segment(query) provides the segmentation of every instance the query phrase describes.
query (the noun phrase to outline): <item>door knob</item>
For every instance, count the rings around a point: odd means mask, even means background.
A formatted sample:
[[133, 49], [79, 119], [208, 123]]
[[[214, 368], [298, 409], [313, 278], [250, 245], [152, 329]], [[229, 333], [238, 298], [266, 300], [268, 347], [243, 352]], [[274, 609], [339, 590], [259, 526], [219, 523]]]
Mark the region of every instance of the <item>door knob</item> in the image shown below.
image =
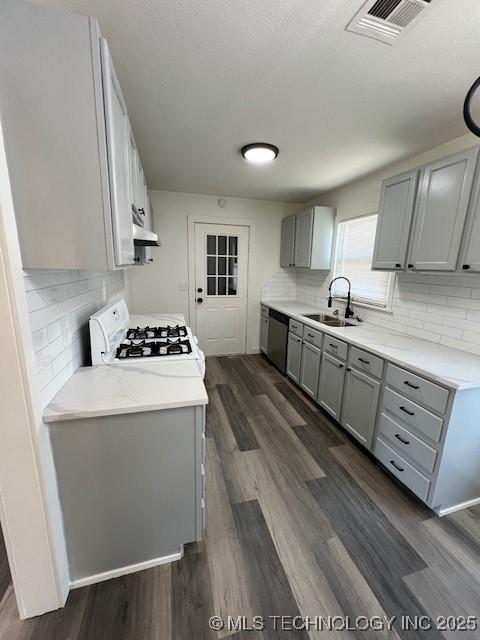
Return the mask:
[[196, 299], [197, 303], [201, 303], [203, 302], [203, 298], [200, 297]]

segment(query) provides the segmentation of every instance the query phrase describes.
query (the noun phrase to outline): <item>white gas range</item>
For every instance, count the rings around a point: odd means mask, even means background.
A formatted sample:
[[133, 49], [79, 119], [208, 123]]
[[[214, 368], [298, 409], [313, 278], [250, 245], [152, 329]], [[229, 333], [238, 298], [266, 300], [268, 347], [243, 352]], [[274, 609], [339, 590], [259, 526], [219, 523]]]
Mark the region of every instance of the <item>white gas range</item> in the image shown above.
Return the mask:
[[113, 364], [124, 364], [141, 361], [146, 362], [164, 360], [195, 359], [201, 375], [205, 376], [205, 356], [198, 346], [198, 341], [185, 322], [182, 314], [129, 314], [125, 300], [120, 300], [103, 308], [90, 317], [89, 325], [90, 329], [92, 365]]

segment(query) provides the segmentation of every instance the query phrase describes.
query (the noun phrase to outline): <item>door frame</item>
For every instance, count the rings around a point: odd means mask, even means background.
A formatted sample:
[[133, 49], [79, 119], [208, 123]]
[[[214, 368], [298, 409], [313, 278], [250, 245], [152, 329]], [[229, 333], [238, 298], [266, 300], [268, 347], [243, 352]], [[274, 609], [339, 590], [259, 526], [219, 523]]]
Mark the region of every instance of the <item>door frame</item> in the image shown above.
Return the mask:
[[240, 226], [249, 228], [249, 240], [247, 249], [246, 274], [247, 289], [245, 299], [246, 310], [245, 317], [245, 330], [244, 353], [247, 353], [247, 347], [249, 335], [249, 324], [248, 319], [249, 315], [250, 289], [250, 251], [253, 244], [255, 229], [255, 223], [252, 219], [232, 218], [225, 216], [216, 216], [196, 214], [187, 214], [188, 228], [187, 232], [188, 246], [188, 294], [189, 324], [196, 335], [197, 328], [197, 320], [195, 298], [196, 291], [195, 236], [195, 223], [231, 226]]
[[3, 403], [0, 430], [2, 445], [0, 452], [0, 517], [12, 580], [20, 618], [32, 617], [64, 606], [69, 592], [68, 563], [66, 553], [52, 457], [47, 429], [41, 420], [42, 410], [32, 338], [28, 314], [18, 236], [2, 133], [0, 128], [0, 332], [7, 347], [0, 362], [0, 378], [4, 395], [8, 400]]

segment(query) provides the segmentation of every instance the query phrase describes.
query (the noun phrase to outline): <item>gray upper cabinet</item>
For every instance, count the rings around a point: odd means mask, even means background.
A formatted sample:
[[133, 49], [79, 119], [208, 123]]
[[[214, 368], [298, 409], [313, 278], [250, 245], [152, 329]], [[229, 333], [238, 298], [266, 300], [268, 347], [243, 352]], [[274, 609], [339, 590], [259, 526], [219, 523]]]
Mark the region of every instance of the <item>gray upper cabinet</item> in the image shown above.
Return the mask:
[[479, 150], [477, 146], [385, 180], [382, 184], [372, 269], [385, 270], [454, 271], [463, 269], [480, 272], [480, 244], [475, 238], [480, 239], [480, 201], [478, 185], [473, 198], [472, 191], [477, 165]]
[[324, 352], [322, 358], [319, 384], [317, 400], [319, 404], [331, 414], [336, 420], [340, 420], [340, 415], [342, 404], [343, 390], [345, 374], [345, 364], [335, 358]]
[[424, 167], [420, 182], [415, 225], [409, 260], [409, 268], [432, 271], [440, 270], [447, 271], [456, 271], [459, 254], [478, 156], [478, 146]]
[[415, 170], [395, 176], [384, 181], [382, 186], [373, 260], [371, 269], [392, 270], [405, 269], [408, 244], [418, 182], [419, 170]]
[[475, 272], [480, 272], [480, 176], [477, 176], [476, 185], [472, 200], [469, 218], [464, 236], [464, 244], [462, 257], [460, 265], [460, 269], [466, 272], [470, 271]]
[[132, 204], [133, 200], [130, 162], [131, 136], [126, 107], [117, 76], [115, 72], [106, 40], [101, 38], [101, 53], [106, 123], [111, 209], [113, 224], [113, 232], [115, 264], [119, 266], [132, 264], [134, 260], [134, 252], [132, 218]]
[[102, 270], [120, 268], [133, 263], [134, 251], [131, 212], [133, 190], [130, 171], [130, 133], [125, 104], [106, 44], [102, 42], [97, 20], [30, 3], [9, 0], [0, 4], [0, 114], [5, 140], [5, 147], [23, 266], [25, 268]]
[[297, 383], [300, 383], [301, 362], [302, 348], [302, 339], [292, 333], [288, 333], [287, 358], [287, 366], [286, 370], [287, 376]]
[[281, 247], [281, 267], [294, 267], [295, 236], [295, 226], [296, 218], [295, 214], [283, 219], [282, 224]]
[[346, 374], [341, 423], [359, 442], [369, 449], [371, 449], [377, 412], [380, 388], [380, 382], [374, 379], [362, 372], [358, 371], [353, 368], [349, 368]]
[[312, 251], [312, 241], [314, 217], [313, 208], [296, 215], [295, 243], [294, 260], [294, 266], [306, 268], [310, 267]]
[[320, 349], [308, 343], [304, 342], [302, 346], [300, 385], [304, 391], [314, 398], [316, 398], [318, 389], [321, 358], [321, 353]]
[[295, 267], [322, 270], [329, 270], [331, 265], [335, 219], [335, 209], [327, 207], [314, 206], [307, 209], [295, 215], [285, 218], [282, 223], [281, 267]]

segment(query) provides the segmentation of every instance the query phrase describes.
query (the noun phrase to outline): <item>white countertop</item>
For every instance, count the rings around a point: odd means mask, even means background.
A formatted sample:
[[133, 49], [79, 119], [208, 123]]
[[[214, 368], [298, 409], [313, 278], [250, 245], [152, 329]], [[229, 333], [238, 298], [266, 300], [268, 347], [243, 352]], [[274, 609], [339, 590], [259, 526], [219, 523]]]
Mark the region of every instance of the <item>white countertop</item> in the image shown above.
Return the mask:
[[192, 360], [176, 360], [165, 362], [105, 365], [79, 368], [44, 410], [43, 422], [55, 422], [83, 418], [150, 411], [208, 404], [208, 398], [202, 378], [199, 373], [196, 361]]
[[148, 326], [152, 327], [159, 326], [167, 326], [186, 325], [186, 323], [184, 315], [180, 313], [172, 313], [154, 314], [148, 313], [150, 314], [129, 314], [129, 328], [144, 327]]
[[304, 324], [322, 331], [368, 351], [398, 365], [425, 376], [452, 389], [459, 390], [480, 387], [480, 357], [466, 352], [402, 334], [371, 323], [361, 323], [354, 327], [337, 328], [328, 326], [303, 317], [302, 314], [323, 313], [331, 313], [331, 309], [326, 309], [295, 301], [262, 301], [261, 304], [285, 314]]

